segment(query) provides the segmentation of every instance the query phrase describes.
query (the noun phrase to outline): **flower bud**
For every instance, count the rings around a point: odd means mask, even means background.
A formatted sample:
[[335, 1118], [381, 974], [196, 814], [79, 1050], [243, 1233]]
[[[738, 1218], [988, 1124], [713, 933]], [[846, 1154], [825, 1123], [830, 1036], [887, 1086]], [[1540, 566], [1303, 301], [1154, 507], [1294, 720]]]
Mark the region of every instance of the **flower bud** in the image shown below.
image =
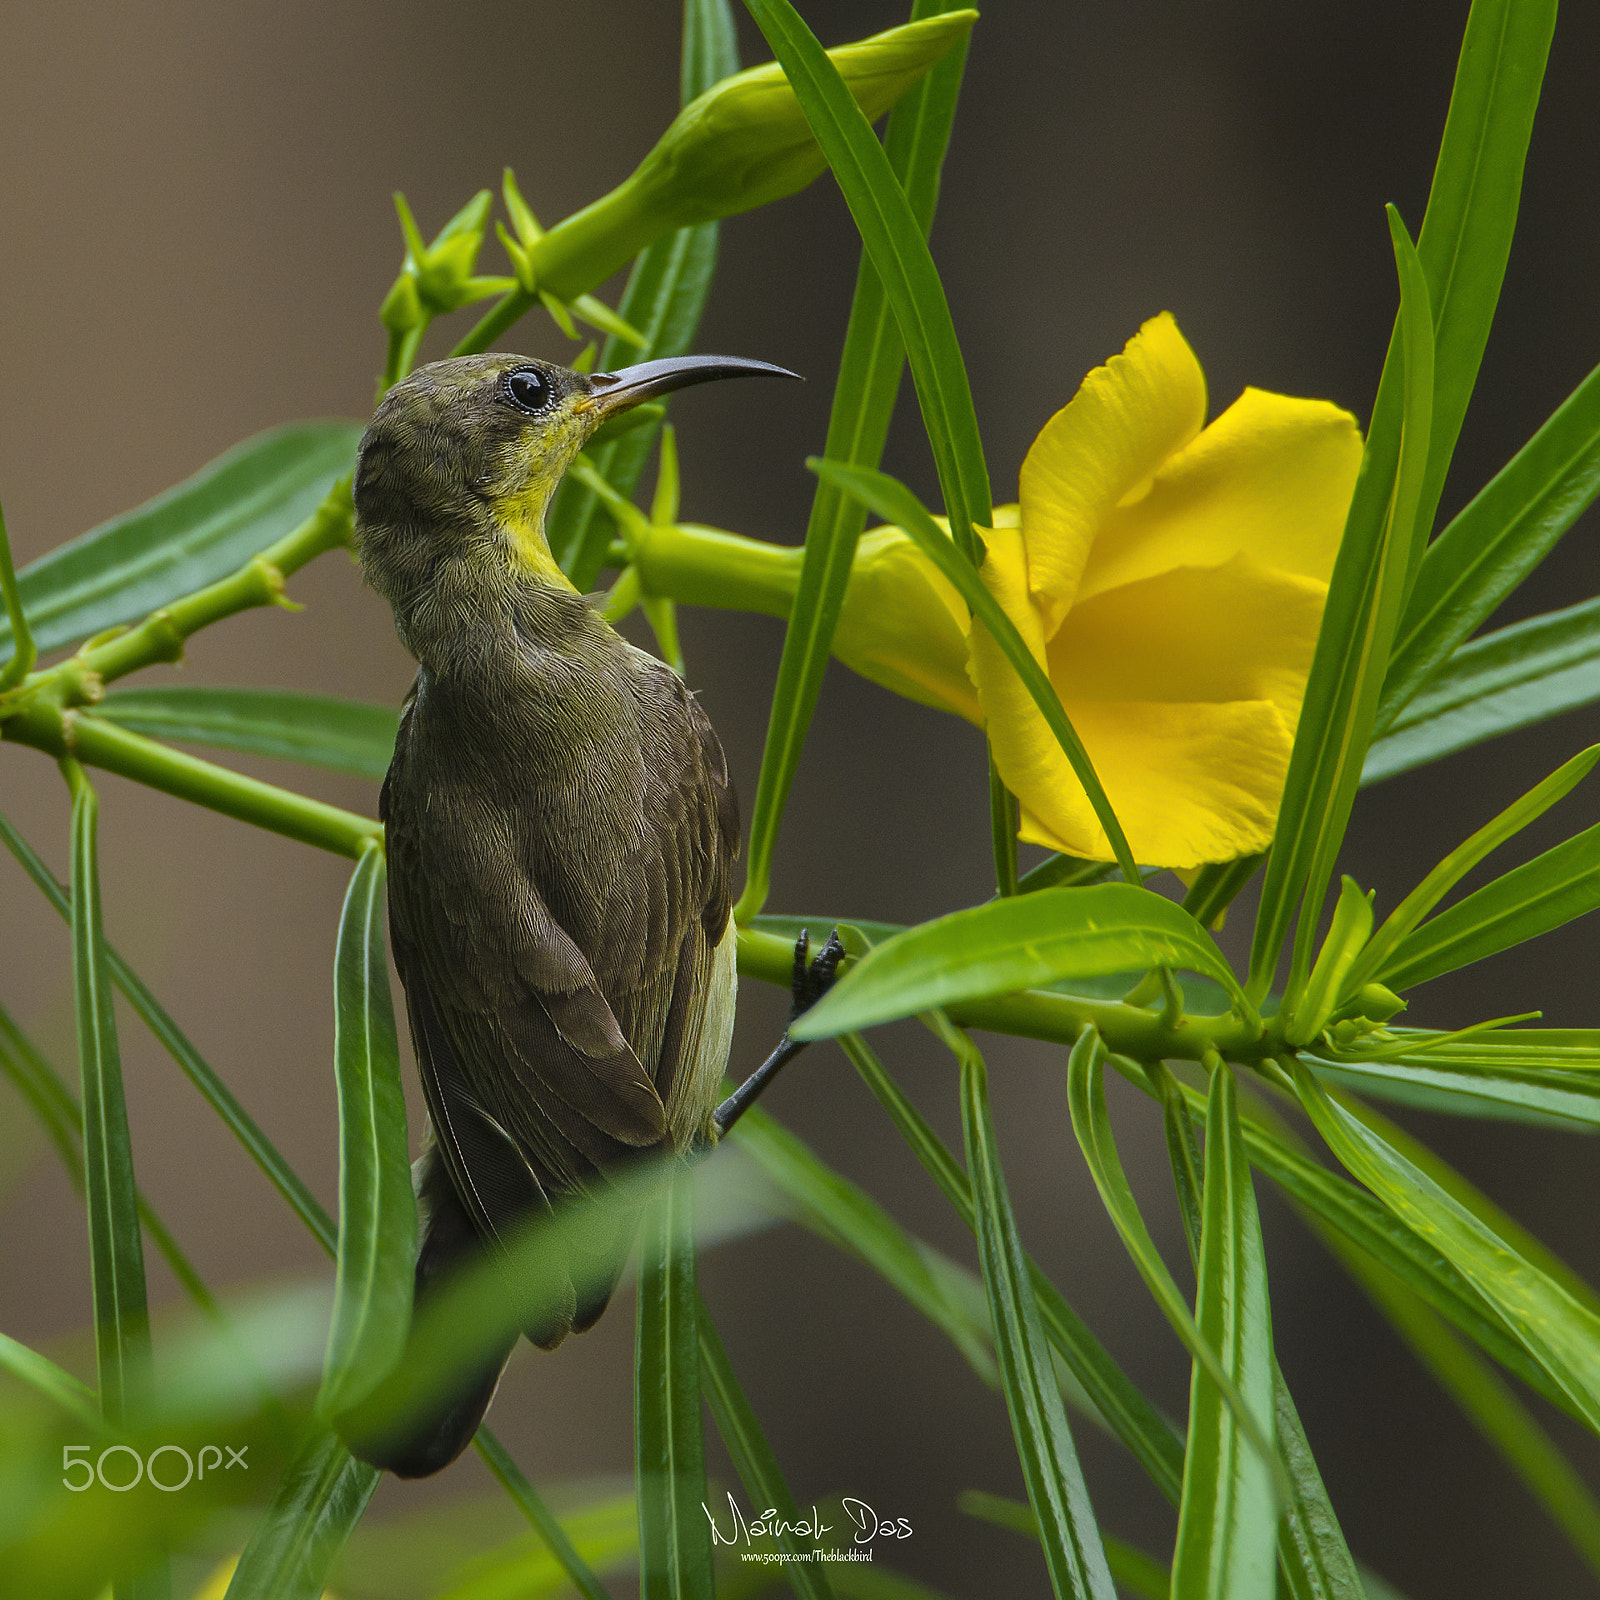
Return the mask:
[[[775, 61], [725, 78], [682, 110], [638, 168], [620, 187], [545, 233], [528, 251], [528, 270], [542, 288], [568, 303], [606, 278], [654, 240], [676, 230], [757, 207], [799, 191], [823, 171], [826, 162], [781, 67]], [[926, 18], [827, 52], [869, 121], [879, 118], [971, 29], [978, 13], [965, 9]]]

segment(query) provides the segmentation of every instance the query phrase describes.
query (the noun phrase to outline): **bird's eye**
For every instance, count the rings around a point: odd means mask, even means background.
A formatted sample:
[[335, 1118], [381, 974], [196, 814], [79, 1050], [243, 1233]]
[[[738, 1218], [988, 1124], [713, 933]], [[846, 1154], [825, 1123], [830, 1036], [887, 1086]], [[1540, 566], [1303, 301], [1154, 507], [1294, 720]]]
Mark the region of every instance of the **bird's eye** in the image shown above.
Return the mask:
[[526, 412], [533, 413], [542, 410], [551, 400], [551, 387], [547, 379], [536, 368], [513, 371], [506, 379], [506, 392], [513, 403]]

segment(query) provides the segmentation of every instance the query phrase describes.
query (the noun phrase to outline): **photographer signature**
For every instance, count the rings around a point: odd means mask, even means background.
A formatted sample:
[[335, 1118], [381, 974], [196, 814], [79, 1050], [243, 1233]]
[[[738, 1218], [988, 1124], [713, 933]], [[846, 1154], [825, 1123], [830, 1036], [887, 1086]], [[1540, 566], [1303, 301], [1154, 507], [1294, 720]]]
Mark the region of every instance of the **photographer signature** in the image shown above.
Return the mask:
[[[763, 1538], [777, 1538], [786, 1534], [798, 1541], [817, 1542], [835, 1526], [823, 1522], [814, 1504], [809, 1517], [790, 1520], [780, 1516], [776, 1508], [767, 1508], [752, 1520], [746, 1518], [729, 1491], [727, 1498], [732, 1520], [731, 1530], [725, 1532], [708, 1506], [702, 1502], [702, 1508], [710, 1522], [713, 1544], [731, 1546]], [[912, 1535], [913, 1529], [906, 1518], [883, 1519], [871, 1505], [857, 1498], [845, 1497], [840, 1504], [854, 1528], [852, 1543], [865, 1544], [878, 1537], [904, 1539]]]

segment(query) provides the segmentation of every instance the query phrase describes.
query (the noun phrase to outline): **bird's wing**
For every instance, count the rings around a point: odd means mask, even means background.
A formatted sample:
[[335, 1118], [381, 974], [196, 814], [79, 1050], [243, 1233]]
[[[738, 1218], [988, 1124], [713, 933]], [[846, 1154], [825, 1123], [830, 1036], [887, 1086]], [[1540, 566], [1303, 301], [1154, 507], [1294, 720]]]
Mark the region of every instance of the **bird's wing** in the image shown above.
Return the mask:
[[[680, 1062], [699, 1060], [708, 989], [728, 921], [730, 861], [737, 844], [737, 815], [718, 744], [697, 704], [672, 680], [649, 700], [644, 753], [627, 848], [613, 851], [608, 883], [589, 883], [586, 906], [552, 863], [531, 860], [527, 843], [473, 784], [451, 786], [447, 826], [440, 826], [440, 794], [420, 788], [412, 744], [416, 708], [408, 707], [382, 803], [388, 833], [391, 932], [430, 1115], [449, 1175], [480, 1229], [496, 1238], [558, 1193], [593, 1188], [599, 1175], [641, 1149], [692, 1138]], [[572, 1325], [583, 1327], [602, 1309], [632, 1228], [621, 1218], [616, 1240], [597, 1242], [594, 1263], [575, 1263], [575, 1279], [600, 1278], [590, 1293], [579, 1280]]]

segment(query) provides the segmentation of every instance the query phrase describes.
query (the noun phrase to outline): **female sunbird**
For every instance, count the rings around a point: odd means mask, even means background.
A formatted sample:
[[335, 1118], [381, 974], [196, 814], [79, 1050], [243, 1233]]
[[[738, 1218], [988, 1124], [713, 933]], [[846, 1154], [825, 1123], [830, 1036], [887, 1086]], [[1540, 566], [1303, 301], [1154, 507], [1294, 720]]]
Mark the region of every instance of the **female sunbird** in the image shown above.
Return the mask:
[[[423, 1232], [415, 1276], [417, 1299], [563, 1195], [599, 1191], [603, 1174], [643, 1151], [685, 1152], [718, 1137], [794, 1048], [789, 1041], [720, 1111], [715, 1100], [730, 1048], [737, 977], [729, 882], [740, 839], [737, 803], [719, 742], [699, 704], [670, 666], [627, 643], [570, 584], [552, 557], [543, 528], [553, 493], [581, 447], [607, 419], [668, 390], [748, 374], [796, 375], [766, 363], [710, 356], [674, 358], [589, 376], [521, 356], [489, 354], [425, 365], [387, 392], [361, 442], [354, 485], [357, 548], [369, 582], [392, 604], [400, 639], [419, 664], [380, 801], [387, 832], [389, 921], [430, 1123], [416, 1177]], [[405, 1477], [437, 1472], [467, 1446], [491, 1400], [509, 1348], [444, 1405], [393, 1434], [353, 1441], [358, 1454]], [[633, 1217], [620, 1215], [588, 1259], [570, 1260], [564, 1296], [526, 1336], [549, 1349], [604, 1311], [631, 1244]], [[833, 941], [809, 968], [797, 949], [796, 1008], [825, 987], [839, 954]]]

